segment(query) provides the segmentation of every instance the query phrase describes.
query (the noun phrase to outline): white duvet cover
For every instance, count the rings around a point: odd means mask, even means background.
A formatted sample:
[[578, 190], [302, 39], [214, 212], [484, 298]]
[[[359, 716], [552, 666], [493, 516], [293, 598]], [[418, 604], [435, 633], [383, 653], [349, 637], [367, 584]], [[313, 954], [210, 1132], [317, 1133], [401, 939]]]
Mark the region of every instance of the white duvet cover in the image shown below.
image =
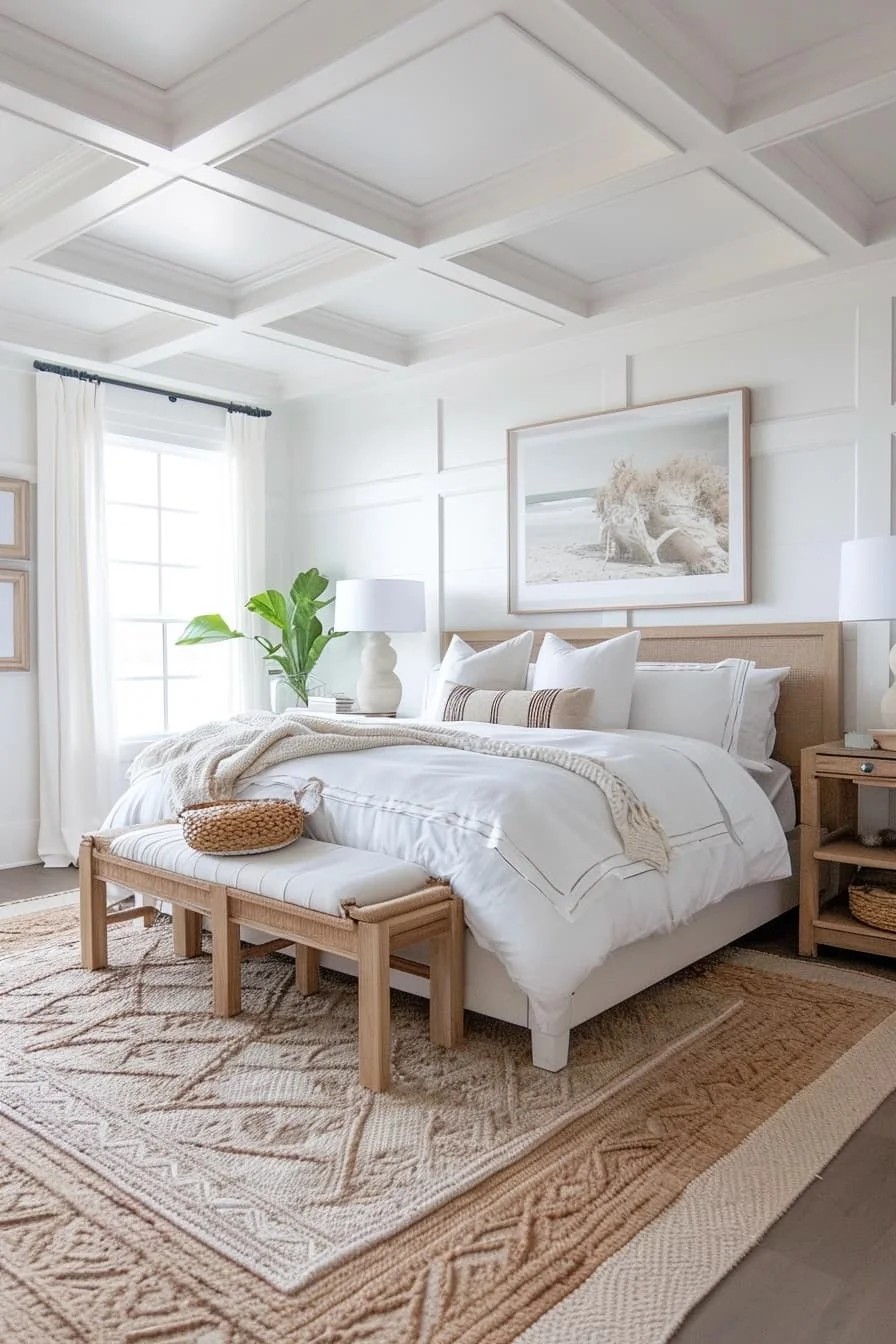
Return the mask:
[[[464, 900], [467, 923], [478, 943], [495, 954], [531, 999], [536, 1027], [545, 1031], [565, 1008], [568, 996], [613, 950], [686, 921], [737, 888], [790, 874], [786, 839], [771, 804], [749, 774], [727, 753], [705, 742], [656, 733], [518, 729], [464, 723], [464, 729], [506, 740], [559, 746], [599, 760], [625, 780], [661, 822], [673, 850], [668, 874], [626, 858], [603, 795], [592, 783], [558, 767], [534, 761], [471, 754], [442, 747], [412, 745], [306, 758], [273, 767], [243, 782], [240, 797], [287, 796], [311, 775], [326, 783], [322, 808], [309, 818], [308, 833], [316, 838], [381, 852], [419, 863], [436, 877], [448, 880]], [[173, 814], [160, 774], [143, 777], [120, 799], [105, 823], [106, 828], [161, 821]]]

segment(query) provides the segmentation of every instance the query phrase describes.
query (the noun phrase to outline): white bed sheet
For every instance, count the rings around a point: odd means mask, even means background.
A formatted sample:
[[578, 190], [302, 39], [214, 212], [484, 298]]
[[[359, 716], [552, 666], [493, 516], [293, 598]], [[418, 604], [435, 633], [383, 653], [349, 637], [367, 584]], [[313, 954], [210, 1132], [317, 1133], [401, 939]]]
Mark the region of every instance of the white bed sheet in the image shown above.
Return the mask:
[[782, 763], [775, 760], [767, 761], [770, 768], [768, 773], [756, 774], [751, 775], [771, 803], [784, 832], [792, 831], [797, 824], [796, 798], [790, 769]]
[[[591, 783], [552, 764], [415, 745], [311, 757], [278, 765], [243, 783], [239, 796], [287, 796], [311, 775], [326, 784], [323, 806], [309, 819], [308, 831], [315, 838], [377, 851], [422, 864], [432, 875], [449, 880], [465, 902], [466, 921], [478, 943], [495, 954], [531, 1000], [535, 1027], [549, 1032], [567, 1008], [569, 995], [615, 949], [684, 923], [737, 888], [790, 875], [790, 863], [782, 827], [761, 787], [731, 756], [708, 743], [656, 733], [517, 729], [464, 724], [479, 733], [525, 743], [541, 742], [597, 758], [622, 777], [660, 820], [674, 850], [667, 874], [625, 858], [603, 794]], [[110, 813], [106, 827], [158, 822], [173, 812], [158, 773], [136, 782]]]

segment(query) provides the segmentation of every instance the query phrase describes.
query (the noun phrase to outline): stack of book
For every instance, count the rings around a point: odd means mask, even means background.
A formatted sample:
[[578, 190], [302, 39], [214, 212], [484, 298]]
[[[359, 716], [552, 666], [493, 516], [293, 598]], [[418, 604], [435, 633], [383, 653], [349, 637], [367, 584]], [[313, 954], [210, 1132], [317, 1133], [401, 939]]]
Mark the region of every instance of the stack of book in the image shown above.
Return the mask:
[[354, 706], [354, 701], [352, 697], [337, 692], [332, 694], [318, 695], [309, 695], [307, 709], [311, 712], [327, 715], [349, 714], [353, 712]]

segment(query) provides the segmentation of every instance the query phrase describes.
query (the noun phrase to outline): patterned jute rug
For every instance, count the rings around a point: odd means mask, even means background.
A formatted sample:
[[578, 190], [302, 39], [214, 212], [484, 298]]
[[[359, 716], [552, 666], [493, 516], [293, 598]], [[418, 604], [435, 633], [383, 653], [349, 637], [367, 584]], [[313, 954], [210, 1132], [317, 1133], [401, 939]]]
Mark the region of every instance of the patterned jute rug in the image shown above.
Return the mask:
[[279, 957], [251, 961], [244, 966], [244, 1013], [224, 1022], [210, 1014], [210, 960], [176, 961], [166, 922], [150, 930], [121, 924], [111, 931], [109, 970], [81, 972], [72, 910], [0, 906], [0, 1315], [4, 1339], [21, 1344], [482, 1344], [658, 1344], [773, 1222], [890, 1090], [896, 1077], [896, 982], [742, 950], [707, 962], [575, 1031], [569, 1070], [553, 1076], [530, 1067], [527, 1033], [470, 1015], [465, 1048], [450, 1053], [429, 1046], [423, 1004], [395, 994], [394, 1090], [374, 1097], [356, 1084], [355, 987], [347, 978], [326, 975], [321, 995], [301, 1001], [292, 985], [292, 963]]

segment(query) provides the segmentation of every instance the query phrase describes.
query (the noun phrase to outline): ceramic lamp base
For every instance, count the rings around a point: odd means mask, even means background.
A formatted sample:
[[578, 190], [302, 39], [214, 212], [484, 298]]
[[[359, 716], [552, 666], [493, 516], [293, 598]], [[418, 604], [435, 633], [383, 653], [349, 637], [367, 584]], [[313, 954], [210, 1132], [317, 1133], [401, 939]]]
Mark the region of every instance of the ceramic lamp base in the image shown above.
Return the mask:
[[359, 713], [390, 715], [397, 711], [402, 695], [401, 683], [394, 670], [398, 658], [388, 636], [383, 633], [368, 633], [361, 655], [360, 675], [357, 685], [356, 696]]
[[[884, 727], [891, 728], [896, 728], [896, 680], [884, 694], [881, 703], [881, 720]], [[889, 654], [889, 665], [896, 678], [896, 645], [894, 645]]]

